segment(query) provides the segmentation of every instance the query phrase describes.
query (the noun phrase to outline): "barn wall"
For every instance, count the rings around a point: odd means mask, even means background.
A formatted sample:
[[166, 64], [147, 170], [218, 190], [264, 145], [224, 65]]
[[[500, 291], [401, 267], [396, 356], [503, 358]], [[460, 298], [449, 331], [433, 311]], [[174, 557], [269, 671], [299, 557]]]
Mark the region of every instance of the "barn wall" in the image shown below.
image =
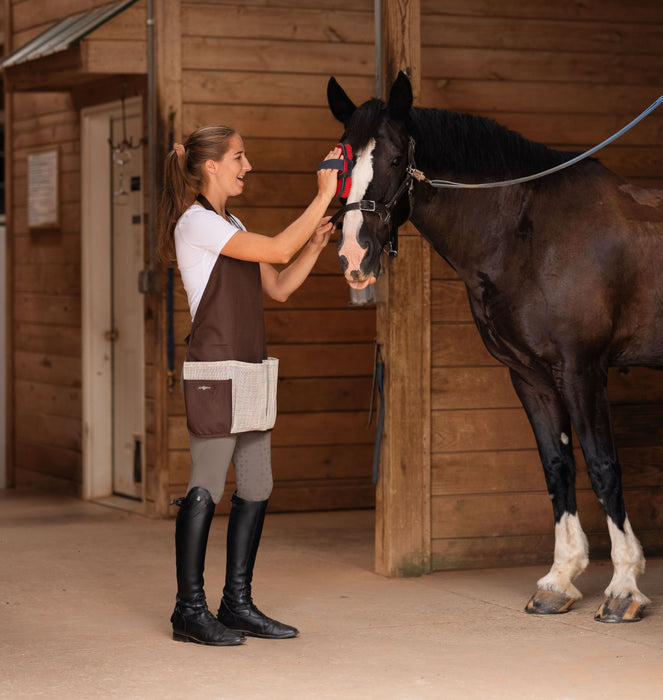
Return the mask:
[[[627, 3], [615, 1], [540, 3], [536, 0], [422, 0], [422, 105], [468, 112], [493, 118], [527, 137], [554, 147], [583, 150], [597, 144], [630, 121], [661, 94], [663, 7], [658, 0]], [[432, 254], [431, 481], [431, 517], [433, 568], [448, 568], [548, 561], [552, 552], [552, 513], [531, 429], [510, 384], [507, 371], [486, 352], [473, 323], [463, 284], [442, 260]], [[633, 527], [642, 539], [647, 553], [661, 552], [663, 477], [660, 466], [663, 455], [663, 384], [659, 374], [639, 369], [609, 376], [615, 426], [623, 466], [626, 503]], [[660, 110], [599, 155], [604, 164], [635, 183], [663, 187], [663, 114]], [[596, 554], [608, 555], [609, 547], [604, 518], [589, 485], [581, 457], [578, 453], [579, 514]]]
[[[166, 121], [172, 108], [185, 134], [200, 124], [225, 122], [234, 126], [244, 137], [254, 168], [246, 196], [233, 209], [251, 229], [266, 233], [279, 231], [305, 207], [315, 193], [314, 170], [320, 158], [341, 134], [326, 107], [325, 87], [329, 74], [347, 71], [363, 93], [373, 89], [372, 2], [275, 2], [183, 2], [168, 0], [155, 9], [175, 10], [176, 52], [172, 44], [160, 47], [161, 73], [176, 60], [182, 82], [161, 116]], [[40, 486], [79, 495], [82, 481], [80, 217], [80, 107], [120, 98], [123, 81], [110, 79], [74, 88], [73, 93], [35, 92], [10, 95], [13, 188], [10, 216], [14, 278], [10, 287], [13, 315], [11, 462], [16, 486]], [[374, 430], [366, 429], [376, 321], [374, 308], [348, 308], [349, 292], [338, 271], [333, 245], [328, 247], [305, 286], [283, 306], [265, 300], [269, 351], [281, 360], [278, 424], [273, 434], [275, 487], [272, 510], [372, 507], [375, 493], [370, 478]], [[188, 444], [181, 393], [165, 389], [165, 293], [155, 309], [153, 298], [146, 298], [146, 337], [147, 497], [152, 512], [165, 513], [169, 499], [182, 493], [189, 476]], [[63, 159], [62, 227], [59, 231], [30, 233], [26, 223], [26, 156], [29, 148], [58, 145]], [[101, 0], [55, 0], [44, 5], [36, 0], [9, 1], [13, 47], [21, 45], [62, 17], [103, 4]], [[144, 31], [144, 1], [92, 33], [95, 47]], [[178, 280], [175, 296], [176, 380], [184, 354], [184, 341], [190, 326], [184, 293]], [[145, 87], [129, 79], [129, 97]]]
[[[82, 485], [82, 456], [81, 221], [80, 108], [145, 93], [144, 79], [110, 77], [102, 83], [85, 84], [69, 92], [48, 92], [48, 79], [44, 77], [43, 92], [11, 92], [11, 81], [5, 81], [8, 120], [6, 137], [8, 168], [10, 177], [7, 216], [9, 268], [8, 283], [8, 324], [9, 462], [10, 484], [20, 487], [36, 487], [80, 496]], [[27, 155], [31, 151], [56, 146], [60, 152], [60, 227], [56, 230], [29, 230], [27, 224]], [[8, 14], [11, 41], [6, 50], [14, 49], [63, 17], [104, 4], [104, 0], [57, 0], [47, 3], [36, 0], [9, 3]], [[154, 320], [153, 300], [146, 297], [146, 382], [147, 472], [154, 471]], [[96, 36], [105, 41], [112, 52], [112, 43], [136, 35], [136, 26], [145, 27], [145, 2], [140, 2], [101, 28]]]
[[[315, 193], [314, 167], [341, 132], [326, 108], [325, 85], [330, 74], [348, 71], [365, 94], [373, 85], [372, 2], [285, 2], [277, 3], [167, 2], [167, 10], [178, 8], [176, 26], [182, 101], [174, 103], [184, 134], [202, 123], [226, 122], [242, 132], [255, 169], [247, 194], [234, 210], [251, 229], [276, 233], [299, 213]], [[120, 98], [123, 82], [112, 78], [66, 91], [10, 94], [12, 193], [10, 216], [13, 279], [9, 290], [12, 303], [11, 459], [13, 483], [80, 494], [82, 481], [80, 215], [80, 107]], [[372, 507], [375, 493], [370, 480], [373, 430], [366, 428], [375, 332], [375, 308], [348, 309], [349, 296], [330, 245], [303, 288], [284, 306], [265, 300], [269, 351], [281, 360], [278, 424], [274, 434], [275, 509]], [[165, 513], [170, 498], [181, 494], [188, 478], [189, 463], [183, 402], [178, 390], [165, 390], [165, 315], [146, 297], [146, 339], [147, 495], [151, 511]], [[26, 221], [26, 154], [31, 148], [58, 145], [62, 156], [62, 225], [59, 231], [30, 233]], [[36, 0], [9, 1], [12, 47], [19, 46], [62, 17], [100, 5], [102, 0], [55, 0], [44, 5]], [[93, 33], [96, 47], [144, 31], [144, 8], [142, 1]], [[178, 285], [175, 296], [176, 376], [184, 355], [184, 342], [190, 324], [183, 289]], [[162, 67], [173, 60], [172, 46], [161, 47]], [[145, 87], [129, 79], [129, 97]]]
[[[373, 0], [312, 1], [280, 0], [268, 3], [250, 0], [246, 3], [181, 1], [181, 112], [173, 118], [181, 123], [181, 138], [200, 125], [221, 122], [232, 126], [242, 134], [254, 172], [249, 175], [245, 194], [229, 204], [250, 230], [275, 234], [296, 217], [315, 195], [315, 170], [320, 159], [340, 136], [341, 128], [331, 117], [326, 106], [326, 83], [332, 73], [356, 85], [358, 95], [373, 91]], [[370, 397], [375, 315], [374, 308], [348, 308], [349, 291], [339, 272], [333, 245], [328, 247], [305, 284], [284, 306], [265, 299], [268, 353], [280, 359], [279, 414], [273, 434], [274, 491], [270, 505], [271, 510], [301, 510], [373, 506], [375, 491], [370, 479], [374, 432], [366, 427]], [[181, 495], [188, 479], [189, 457], [183, 400], [178, 390], [168, 394], [169, 486], [171, 496]], [[178, 280], [175, 302], [176, 371], [178, 377], [190, 324], [185, 295]], [[228, 509], [228, 498], [223, 498], [218, 510]], [[234, 488], [232, 472], [225, 496]]]
[[[332, 73], [358, 101], [373, 94], [373, 0], [196, 0], [162, 0], [175, 13], [176, 43], [164, 50], [182, 78], [173, 104], [177, 137], [204, 123], [228, 123], [242, 133], [254, 168], [246, 192], [233, 208], [251, 230], [275, 233], [295, 217], [314, 195], [316, 162], [341, 133], [326, 107], [325, 84]], [[591, 146], [617, 130], [661, 94], [663, 10], [656, 0], [628, 4], [614, 0], [542, 4], [536, 0], [422, 0], [421, 104], [487, 115], [535, 140], [557, 147], [579, 149]], [[76, 93], [34, 93], [9, 96], [11, 196], [8, 220], [12, 260], [10, 279], [13, 465], [16, 481], [78, 494], [81, 480], [80, 179], [78, 110], [84, 100], [100, 102], [120, 97], [119, 83]], [[471, 320], [463, 286], [446, 264], [432, 255], [431, 472], [432, 550], [435, 569], [549, 560], [552, 545], [552, 517], [531, 432], [503, 369], [486, 353]], [[273, 434], [275, 487], [272, 508], [282, 510], [372, 506], [375, 495], [370, 479], [373, 431], [366, 429], [375, 328], [375, 309], [346, 307], [349, 296], [330, 245], [304, 287], [284, 307], [265, 300], [269, 353], [280, 358], [279, 417]], [[659, 376], [637, 369], [610, 378], [629, 513], [647, 551], [660, 551], [663, 392]], [[148, 381], [146, 407], [151, 438], [148, 483], [157, 497], [156, 512], [164, 512], [169, 498], [182, 494], [189, 468], [183, 404], [178, 391], [166, 392], [162, 365], [157, 381]], [[61, 232], [34, 234], [26, 229], [25, 157], [29, 149], [56, 143], [61, 147], [64, 185]], [[600, 155], [605, 163], [634, 182], [663, 187], [663, 113], [658, 112]], [[57, 18], [101, 4], [101, 0], [9, 0], [12, 46], [20, 45]], [[598, 552], [608, 551], [604, 523], [581, 466], [579, 475], [581, 517]], [[176, 373], [181, 365], [189, 322], [183, 290], [178, 286], [175, 297]], [[164, 365], [164, 323], [155, 324], [156, 311], [148, 308], [148, 362]], [[168, 444], [154, 438], [162, 428]]]
[[[16, 485], [46, 485], [67, 492], [78, 493], [81, 485], [81, 421], [80, 230], [80, 182], [79, 137], [76, 113], [67, 94], [48, 93], [12, 95], [11, 152], [13, 177], [11, 209], [7, 212], [11, 227], [13, 254], [12, 268], [13, 286], [9, 297], [13, 302], [13, 404], [15, 468]], [[27, 227], [27, 155], [29, 150], [47, 147], [56, 142], [60, 148], [62, 187], [61, 210], [62, 229], [57, 232], [30, 232]]]

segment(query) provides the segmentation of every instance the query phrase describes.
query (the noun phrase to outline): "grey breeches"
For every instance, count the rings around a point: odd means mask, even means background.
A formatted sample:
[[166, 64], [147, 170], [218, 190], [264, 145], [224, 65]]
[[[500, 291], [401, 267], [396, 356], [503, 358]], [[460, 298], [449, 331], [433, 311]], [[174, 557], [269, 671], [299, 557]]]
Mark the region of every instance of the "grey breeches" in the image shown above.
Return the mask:
[[238, 497], [248, 501], [263, 501], [268, 499], [272, 491], [273, 483], [271, 464], [271, 431], [254, 431], [218, 438], [201, 438], [190, 435], [190, 448], [192, 465], [190, 479], [187, 491], [197, 485], [209, 491], [215, 504], [219, 502], [223, 494], [228, 468], [232, 460], [234, 466]]

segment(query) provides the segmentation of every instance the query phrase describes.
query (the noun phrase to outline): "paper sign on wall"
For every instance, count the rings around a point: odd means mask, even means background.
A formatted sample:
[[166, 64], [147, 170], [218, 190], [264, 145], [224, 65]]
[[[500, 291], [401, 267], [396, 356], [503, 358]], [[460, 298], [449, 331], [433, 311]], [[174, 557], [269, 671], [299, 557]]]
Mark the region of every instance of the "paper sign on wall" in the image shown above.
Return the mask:
[[57, 149], [49, 149], [28, 154], [28, 228], [58, 228], [60, 223], [59, 218], [59, 154]]

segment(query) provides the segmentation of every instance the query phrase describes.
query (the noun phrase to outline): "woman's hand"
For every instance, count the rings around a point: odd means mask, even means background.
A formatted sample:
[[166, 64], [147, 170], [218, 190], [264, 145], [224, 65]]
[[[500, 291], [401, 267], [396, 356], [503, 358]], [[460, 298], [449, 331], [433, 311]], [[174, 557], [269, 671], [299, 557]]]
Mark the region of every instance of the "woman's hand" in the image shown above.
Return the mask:
[[330, 222], [331, 217], [324, 217], [319, 223], [314, 232], [309, 240], [309, 244], [320, 249], [324, 248], [327, 244], [336, 226]]
[[[313, 261], [295, 286], [288, 284], [288, 290], [296, 289], [301, 283], [328, 241], [333, 229], [328, 219], [320, 219], [326, 212], [336, 192], [338, 177], [338, 170], [325, 168], [317, 171], [318, 191], [312, 202], [298, 218], [275, 236], [266, 236], [241, 230], [237, 231], [225, 245], [221, 252], [226, 256], [242, 260], [264, 263], [288, 265], [296, 254], [305, 246]], [[343, 151], [337, 146], [327, 154], [325, 160], [340, 159]], [[268, 278], [267, 287], [272, 288], [270, 281], [271, 274], [266, 266], [264, 276]], [[273, 295], [266, 287], [267, 294]], [[300, 266], [299, 271], [307, 265]]]
[[[325, 168], [317, 171], [318, 189], [319, 193], [330, 200], [335, 196], [338, 178], [338, 170], [334, 169]], [[336, 147], [325, 156], [323, 160], [342, 159], [342, 152], [340, 148]]]
[[292, 293], [301, 286], [312, 269], [319, 256], [328, 242], [335, 227], [330, 221], [331, 217], [324, 217], [319, 223], [296, 259], [286, 267], [279, 271], [270, 264], [262, 263], [260, 267], [261, 271], [263, 291], [276, 301], [285, 302]]

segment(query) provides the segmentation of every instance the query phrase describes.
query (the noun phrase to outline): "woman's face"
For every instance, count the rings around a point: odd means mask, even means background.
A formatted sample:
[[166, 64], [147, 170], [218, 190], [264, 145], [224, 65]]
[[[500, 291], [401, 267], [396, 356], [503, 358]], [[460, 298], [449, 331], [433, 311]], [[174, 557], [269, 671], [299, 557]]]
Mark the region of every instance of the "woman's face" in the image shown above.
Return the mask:
[[211, 176], [215, 183], [223, 192], [228, 197], [237, 196], [242, 193], [244, 186], [244, 175], [252, 169], [252, 167], [245, 155], [243, 140], [238, 134], [234, 134], [229, 141], [229, 148], [219, 161], [215, 162], [216, 173], [213, 172]]

